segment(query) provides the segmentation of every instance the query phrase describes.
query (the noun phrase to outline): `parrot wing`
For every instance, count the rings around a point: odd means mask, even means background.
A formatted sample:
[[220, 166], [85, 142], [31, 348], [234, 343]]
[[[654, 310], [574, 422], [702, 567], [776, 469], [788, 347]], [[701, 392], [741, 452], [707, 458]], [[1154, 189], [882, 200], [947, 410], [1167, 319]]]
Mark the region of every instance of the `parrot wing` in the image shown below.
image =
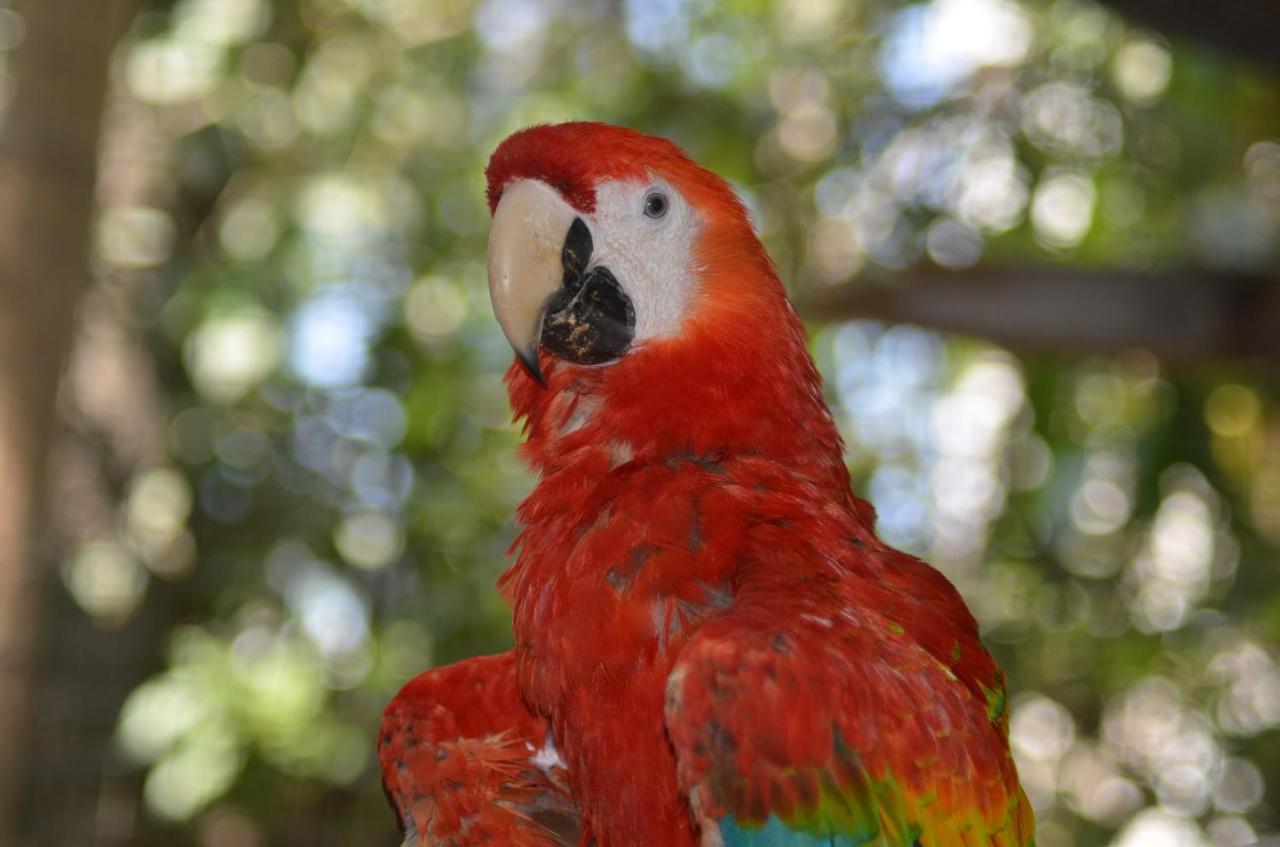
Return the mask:
[[708, 843], [733, 847], [1024, 847], [1033, 843], [1031, 813], [1008, 751], [1002, 712], [987, 702], [1003, 702], [1003, 680], [982, 700], [941, 660], [878, 610], [858, 605], [854, 588], [836, 581], [824, 585], [808, 581], [783, 592], [775, 588], [756, 602], [742, 596], [732, 610], [703, 627], [685, 646], [668, 681], [665, 716], [677, 760], [680, 783]]
[[384, 791], [396, 814], [405, 837], [402, 847], [423, 847], [437, 844], [521, 847], [563, 847], [580, 841], [580, 821], [566, 784], [567, 774], [551, 744], [546, 723], [530, 712], [519, 695], [514, 654], [479, 657], [426, 671], [407, 684], [386, 709], [378, 746]]

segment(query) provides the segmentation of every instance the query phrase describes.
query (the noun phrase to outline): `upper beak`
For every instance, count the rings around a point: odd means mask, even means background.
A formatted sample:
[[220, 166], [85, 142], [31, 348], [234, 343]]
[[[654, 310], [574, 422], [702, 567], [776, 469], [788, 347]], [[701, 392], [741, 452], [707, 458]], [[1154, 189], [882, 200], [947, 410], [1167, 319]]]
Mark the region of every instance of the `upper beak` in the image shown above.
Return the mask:
[[564, 274], [562, 256], [567, 234], [576, 217], [575, 211], [551, 187], [540, 181], [524, 179], [510, 183], [505, 189], [493, 215], [487, 257], [489, 288], [495, 315], [506, 337], [530, 375], [545, 385], [539, 364], [539, 351], [543, 320], [548, 300], [561, 286]]

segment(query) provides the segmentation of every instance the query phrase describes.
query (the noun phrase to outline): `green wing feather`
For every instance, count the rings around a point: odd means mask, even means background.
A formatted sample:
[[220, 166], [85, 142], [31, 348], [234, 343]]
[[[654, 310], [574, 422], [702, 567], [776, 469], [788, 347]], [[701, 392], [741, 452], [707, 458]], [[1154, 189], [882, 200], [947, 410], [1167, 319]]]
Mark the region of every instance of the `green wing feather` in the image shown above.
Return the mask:
[[1003, 716], [1003, 683], [997, 675], [986, 695], [976, 694], [941, 660], [870, 610], [854, 609], [838, 614], [798, 611], [792, 596], [783, 615], [767, 609], [738, 608], [706, 626], [684, 649], [669, 680], [665, 720], [676, 751], [680, 781], [703, 828], [716, 830], [725, 847], [807, 847], [821, 845], [896, 847], [1027, 847], [1034, 843], [1032, 817], [1008, 751]]

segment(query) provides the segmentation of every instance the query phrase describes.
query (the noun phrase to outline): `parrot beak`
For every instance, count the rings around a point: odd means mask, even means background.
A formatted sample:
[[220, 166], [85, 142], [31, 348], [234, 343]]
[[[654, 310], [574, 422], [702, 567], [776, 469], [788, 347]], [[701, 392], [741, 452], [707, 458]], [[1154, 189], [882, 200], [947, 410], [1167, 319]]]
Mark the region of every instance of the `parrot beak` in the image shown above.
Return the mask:
[[548, 301], [561, 287], [564, 274], [562, 259], [569, 231], [577, 219], [575, 211], [549, 186], [538, 180], [522, 179], [513, 182], [506, 187], [493, 215], [488, 247], [487, 262], [489, 288], [495, 316], [507, 339], [529, 374], [540, 383], [546, 384], [539, 366], [539, 350]]

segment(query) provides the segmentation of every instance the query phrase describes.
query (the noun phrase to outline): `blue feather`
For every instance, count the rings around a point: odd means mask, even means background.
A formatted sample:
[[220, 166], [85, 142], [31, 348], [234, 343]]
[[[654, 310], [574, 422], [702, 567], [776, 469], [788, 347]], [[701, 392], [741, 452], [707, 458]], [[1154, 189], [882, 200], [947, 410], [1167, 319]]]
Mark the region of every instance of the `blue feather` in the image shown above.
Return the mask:
[[873, 843], [880, 833], [871, 834], [866, 838], [858, 838], [845, 834], [820, 835], [808, 831], [792, 829], [774, 814], [762, 826], [752, 825], [744, 827], [731, 816], [726, 816], [719, 821], [720, 831], [725, 847], [863, 847]]

